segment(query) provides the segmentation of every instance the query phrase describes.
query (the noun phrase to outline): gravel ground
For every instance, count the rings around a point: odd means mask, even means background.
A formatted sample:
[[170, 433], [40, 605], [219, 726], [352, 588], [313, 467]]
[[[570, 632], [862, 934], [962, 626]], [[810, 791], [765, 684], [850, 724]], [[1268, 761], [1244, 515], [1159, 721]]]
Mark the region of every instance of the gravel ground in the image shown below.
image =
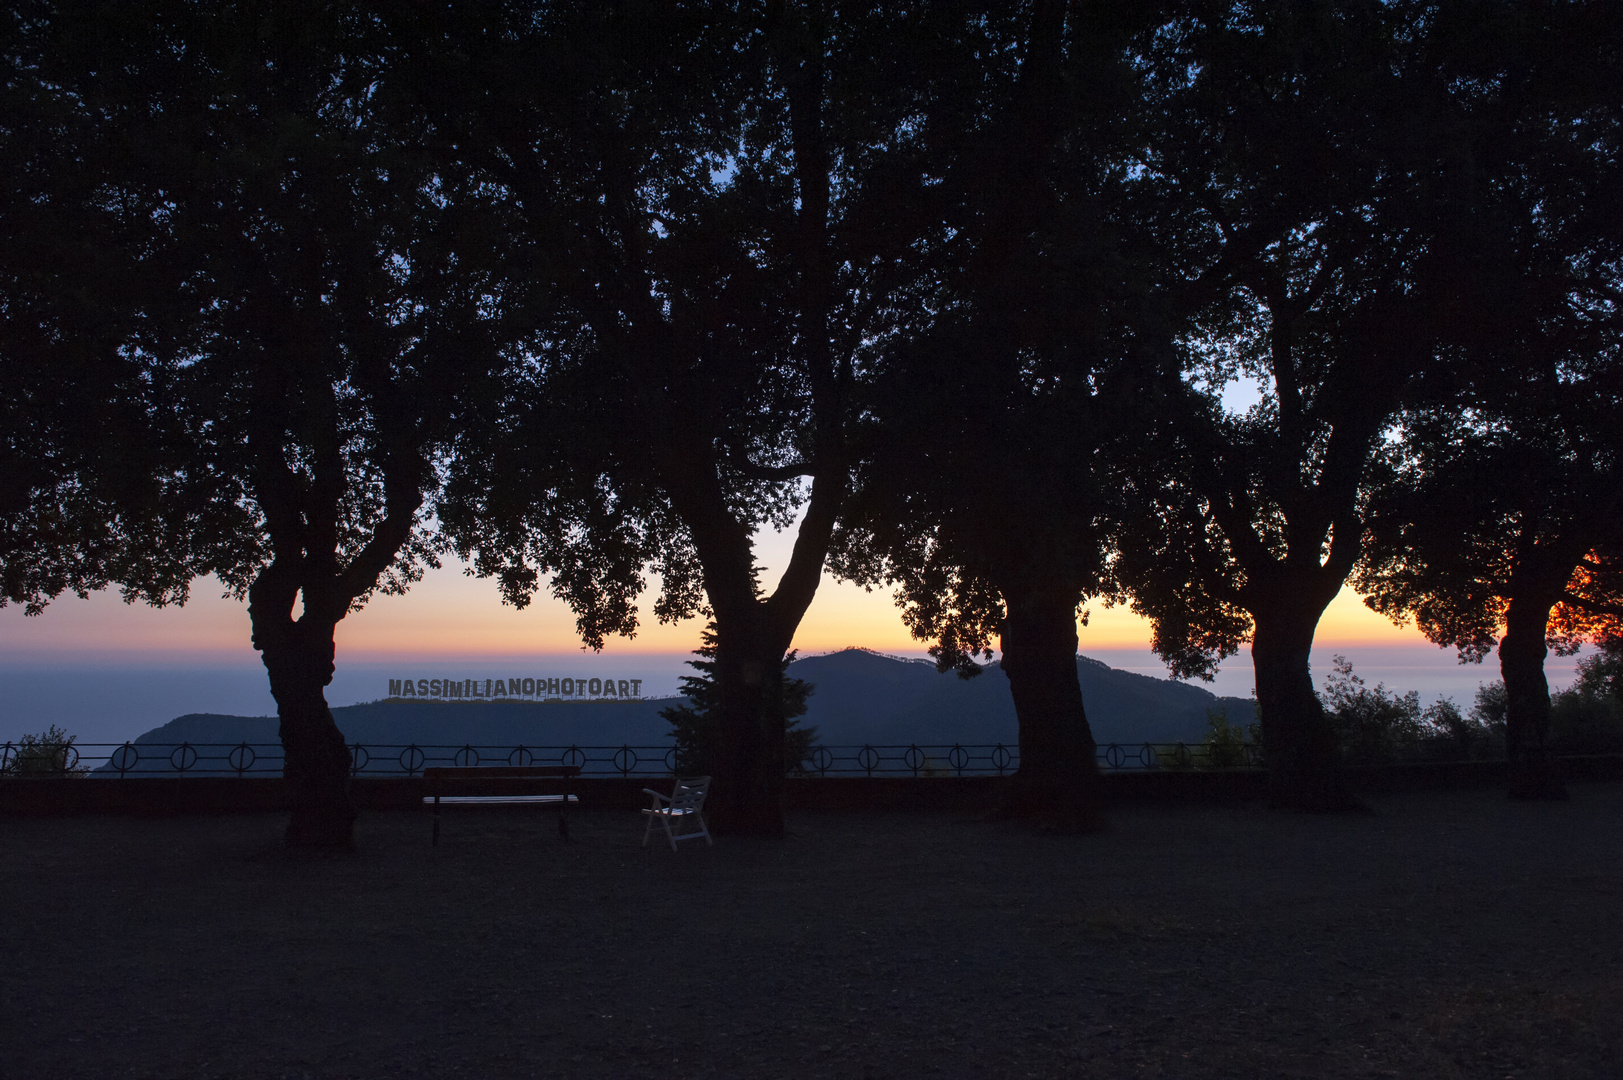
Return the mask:
[[927, 814], [795, 815], [787, 839], [641, 851], [639, 823], [628, 814], [581, 814], [569, 845], [560, 845], [548, 815], [483, 810], [450, 816], [436, 851], [424, 815], [378, 813], [361, 819], [359, 854], [308, 856], [279, 848], [280, 817], [15, 819], [1, 823], [0, 1074], [19, 1077], [771, 1077], [1617, 1077], [1623, 1074], [1623, 787], [1589, 785], [1564, 804], [1513, 804], [1489, 792], [1375, 796], [1375, 816], [1299, 817], [1250, 808], [1124, 806], [1099, 837], [1046, 836], [1006, 824]]

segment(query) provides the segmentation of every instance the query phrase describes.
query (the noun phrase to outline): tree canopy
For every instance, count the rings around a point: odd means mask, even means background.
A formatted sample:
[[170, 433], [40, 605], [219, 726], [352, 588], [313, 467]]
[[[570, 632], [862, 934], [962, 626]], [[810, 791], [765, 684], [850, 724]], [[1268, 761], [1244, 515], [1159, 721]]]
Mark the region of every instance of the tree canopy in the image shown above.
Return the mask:
[[[322, 694], [333, 673], [333, 627], [376, 591], [401, 592], [436, 560], [428, 522], [453, 432], [503, 350], [506, 283], [491, 270], [504, 248], [495, 218], [451, 175], [439, 175], [422, 142], [376, 90], [379, 55], [373, 22], [360, 11], [321, 5], [213, 5], [155, 3], [107, 11], [65, 12], [37, 26], [48, 39], [36, 80], [59, 100], [85, 103], [75, 152], [98, 168], [73, 195], [82, 216], [106, 206], [135, 208], [109, 259], [129, 286], [106, 349], [127, 372], [90, 405], [125, 410], [140, 420], [139, 453], [115, 462], [122, 445], [105, 434], [87, 442], [102, 456], [90, 475], [105, 485], [134, 463], [141, 496], [115, 499], [120, 515], [152, 505], [157, 524], [150, 537], [125, 536], [95, 570], [152, 603], [184, 602], [190, 578], [212, 573], [247, 605], [282, 721], [286, 773], [298, 792], [290, 842], [344, 845], [349, 841], [348, 752]], [[134, 549], [143, 538], [163, 553], [162, 577], [146, 572], [153, 559]], [[93, 225], [77, 227], [94, 242], [109, 238]]]
[[[1542, 740], [1544, 649], [1615, 634], [1623, 556], [1617, 524], [1619, 224], [1617, 16], [1606, 5], [1466, 4], [867, 5], [574, 2], [453, 7], [155, 1], [128, 5], [21, 5], [5, 23], [0, 226], [0, 601], [37, 611], [55, 595], [117, 585], [149, 603], [182, 602], [194, 577], [212, 573], [248, 602], [301, 798], [290, 839], [347, 842], [346, 751], [325, 702], [336, 624], [378, 590], [402, 591], [451, 550], [521, 607], [542, 587], [569, 603], [586, 646], [637, 632], [640, 597], [657, 576], [656, 618], [711, 618], [716, 826], [723, 831], [779, 832], [786, 726], [796, 695], [783, 664], [825, 569], [899, 589], [905, 619], [945, 667], [972, 674], [998, 643], [1022, 721], [1021, 812], [1097, 778], [1075, 663], [1078, 613], [1091, 601], [1131, 603], [1176, 676], [1205, 675], [1249, 639], [1273, 792], [1285, 806], [1343, 807], [1332, 727], [1308, 665], [1320, 614], [1349, 579], [1379, 607], [1480, 658], [1500, 631], [1512, 752]], [[792, 560], [778, 582], [763, 582], [752, 537], [765, 526], [796, 530]], [[1237, 383], [1260, 391], [1247, 410], [1222, 404]]]

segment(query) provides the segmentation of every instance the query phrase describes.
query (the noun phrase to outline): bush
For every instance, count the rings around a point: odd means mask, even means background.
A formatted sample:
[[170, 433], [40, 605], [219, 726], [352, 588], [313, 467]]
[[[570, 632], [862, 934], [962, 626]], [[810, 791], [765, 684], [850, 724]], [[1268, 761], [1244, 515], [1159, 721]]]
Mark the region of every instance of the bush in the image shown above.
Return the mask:
[[[719, 703], [714, 678], [715, 635], [712, 625], [704, 631], [701, 648], [695, 652], [701, 659], [687, 662], [701, 674], [682, 678], [682, 690], [689, 703], [661, 710], [661, 716], [672, 724], [677, 774], [687, 776], [712, 774], [719, 740], [719, 725], [713, 713]], [[785, 723], [785, 772], [804, 772], [815, 742], [817, 728], [801, 728], [795, 719], [807, 712], [807, 700], [814, 690], [814, 685], [804, 680], [787, 677], [786, 671], [797, 655], [792, 651], [782, 660], [782, 713]]]
[[[1469, 716], [1463, 715], [1451, 699], [1444, 697], [1423, 712], [1422, 721], [1429, 737], [1449, 748], [1453, 753], [1465, 758], [1483, 758], [1493, 756], [1502, 749], [1503, 741], [1502, 707], [1497, 727], [1488, 719], [1482, 703], [1485, 693], [1492, 696], [1493, 692], [1486, 687], [1479, 687], [1477, 698], [1478, 704]], [[1499, 687], [1498, 699], [1503, 700], [1502, 684], [1494, 684]]]
[[1353, 672], [1353, 665], [1343, 655], [1333, 657], [1333, 674], [1327, 679], [1321, 701], [1337, 737], [1339, 747], [1345, 759], [1358, 763], [1377, 763], [1398, 760], [1417, 746], [1427, 733], [1417, 691], [1401, 695], [1388, 691], [1382, 683], [1371, 688]]
[[1503, 681], [1496, 680], [1487, 684], [1479, 684], [1470, 716], [1473, 722], [1495, 734], [1502, 739], [1505, 730], [1508, 701]]
[[77, 765], [77, 752], [72, 749], [76, 738], [52, 724], [40, 735], [24, 735], [14, 749], [14, 755], [5, 770], [7, 775], [26, 777], [61, 776], [86, 776], [89, 772], [88, 767]]
[[1552, 744], [1563, 753], [1603, 753], [1623, 751], [1623, 639], [1609, 639], [1602, 643], [1601, 651], [1580, 661], [1578, 666], [1579, 678], [1573, 686], [1552, 695], [1551, 734]]
[[1247, 745], [1261, 746], [1260, 724], [1254, 722], [1243, 729], [1240, 725], [1230, 723], [1224, 709], [1208, 709], [1208, 725], [1206, 763], [1209, 768], [1235, 767], [1247, 764], [1245, 750]]

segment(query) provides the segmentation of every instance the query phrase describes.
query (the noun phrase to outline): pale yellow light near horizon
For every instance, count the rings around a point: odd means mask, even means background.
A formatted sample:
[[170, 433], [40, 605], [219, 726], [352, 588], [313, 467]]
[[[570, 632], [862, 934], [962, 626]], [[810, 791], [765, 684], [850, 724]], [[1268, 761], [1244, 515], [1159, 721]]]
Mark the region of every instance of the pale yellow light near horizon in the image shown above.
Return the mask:
[[[572, 614], [562, 602], [543, 594], [522, 612], [501, 603], [494, 582], [465, 576], [458, 567], [450, 566], [429, 574], [405, 596], [376, 596], [363, 610], [346, 618], [337, 631], [339, 654], [350, 658], [419, 655], [491, 656], [567, 653], [581, 649]], [[165, 654], [197, 657], [252, 656], [247, 615], [243, 604], [220, 597], [217, 582], [198, 581], [185, 608], [158, 609], [122, 603], [116, 592], [58, 599], [40, 616], [27, 619], [17, 607], [0, 608], [0, 656], [14, 660], [32, 655]], [[802, 653], [824, 652], [855, 645], [886, 652], [917, 653], [926, 646], [909, 635], [889, 590], [870, 591], [826, 577], [794, 640]], [[1342, 590], [1321, 621], [1318, 642], [1325, 645], [1422, 645], [1425, 639], [1412, 627], [1398, 628], [1365, 607], [1351, 590]], [[1148, 649], [1149, 625], [1125, 608], [1110, 609], [1093, 602], [1088, 626], [1080, 630], [1081, 650]], [[611, 638], [604, 651], [615, 654], [687, 653], [699, 646], [701, 620], [661, 626], [649, 613], [635, 639]], [[645, 595], [645, 614], [652, 595]]]

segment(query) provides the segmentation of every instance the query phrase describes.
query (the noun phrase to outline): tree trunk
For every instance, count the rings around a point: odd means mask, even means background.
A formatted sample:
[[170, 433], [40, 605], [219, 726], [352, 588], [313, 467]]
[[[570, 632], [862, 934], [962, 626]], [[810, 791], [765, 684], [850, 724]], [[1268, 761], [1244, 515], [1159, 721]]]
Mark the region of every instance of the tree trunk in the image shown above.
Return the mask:
[[1339, 771], [1335, 734], [1314, 689], [1310, 669], [1310, 656], [1318, 621], [1328, 601], [1319, 603], [1311, 592], [1305, 592], [1255, 611], [1252, 649], [1259, 723], [1262, 729], [1271, 803], [1276, 807], [1312, 811], [1337, 811], [1357, 808], [1359, 804], [1347, 790]]
[[1549, 744], [1551, 703], [1544, 667], [1548, 618], [1555, 601], [1547, 598], [1513, 597], [1506, 608], [1506, 630], [1499, 647], [1501, 672], [1506, 692], [1506, 748], [1509, 767], [1509, 794], [1514, 799], [1565, 799], [1568, 794], [1556, 771]]
[[288, 614], [264, 611], [265, 605], [257, 595], [249, 603], [255, 646], [261, 652], [280, 717], [280, 736], [284, 751], [284, 777], [292, 790], [292, 808], [285, 839], [289, 847], [352, 848], [355, 813], [349, 791], [350, 755], [346, 741], [336, 724], [323, 692], [334, 673], [334, 622], [316, 619], [308, 612], [297, 622]]
[[715, 679], [719, 700], [718, 747], [712, 798], [707, 805], [715, 832], [733, 835], [781, 836], [784, 830], [782, 807], [785, 766], [785, 722], [782, 706], [782, 661], [786, 650], [777, 647], [776, 635], [768, 636], [718, 617]]
[[1076, 608], [1080, 598], [1080, 590], [1057, 588], [1005, 592], [1006, 615], [1001, 637], [1002, 667], [1008, 677], [1019, 726], [1020, 764], [1005, 793], [999, 811], [1002, 815], [1031, 819], [1069, 831], [1096, 831], [1107, 824], [1102, 779], [1097, 763], [1095, 743], [1086, 716], [1077, 673]]

